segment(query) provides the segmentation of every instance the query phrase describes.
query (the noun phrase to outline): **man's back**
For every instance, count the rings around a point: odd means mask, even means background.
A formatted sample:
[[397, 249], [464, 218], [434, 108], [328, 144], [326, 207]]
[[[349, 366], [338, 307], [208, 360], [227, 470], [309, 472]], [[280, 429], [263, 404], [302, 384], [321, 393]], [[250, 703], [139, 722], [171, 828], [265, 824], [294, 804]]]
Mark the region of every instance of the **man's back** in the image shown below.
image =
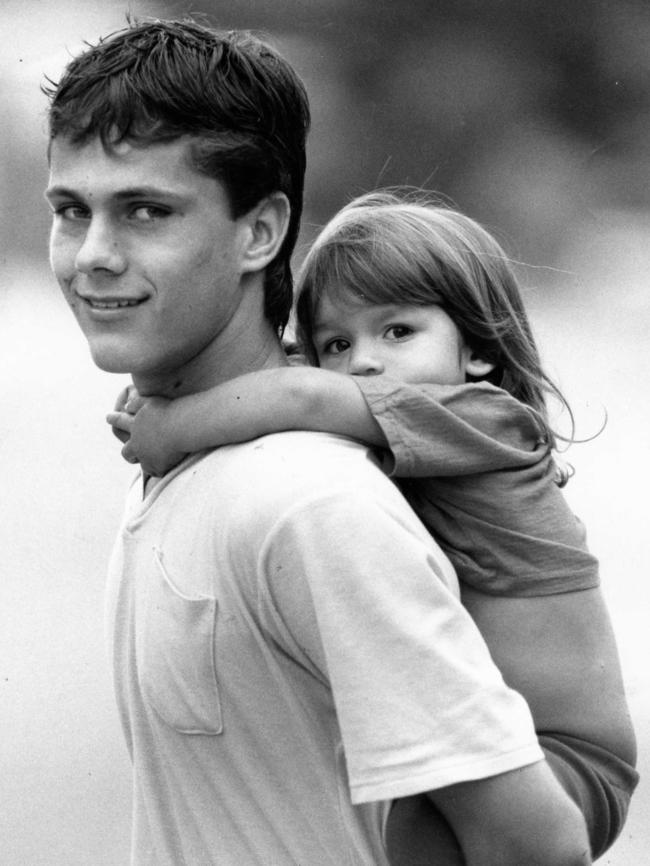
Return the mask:
[[[475, 731], [513, 707], [503, 707], [500, 683], [494, 682], [497, 697], [487, 716], [461, 700], [457, 713], [448, 701], [464, 621], [452, 568], [391, 483], [377, 469], [366, 450], [346, 439], [292, 432], [194, 457], [159, 483], [141, 504], [137, 484], [113, 563], [109, 600], [118, 699], [136, 771], [135, 863], [294, 864], [385, 863], [382, 833], [387, 799], [459, 780], [457, 766], [470, 761], [480, 769], [484, 747]], [[513, 698], [514, 711], [522, 713], [522, 737], [508, 749], [535, 758], [525, 709]], [[446, 659], [441, 681], [436, 681], [434, 656]]]

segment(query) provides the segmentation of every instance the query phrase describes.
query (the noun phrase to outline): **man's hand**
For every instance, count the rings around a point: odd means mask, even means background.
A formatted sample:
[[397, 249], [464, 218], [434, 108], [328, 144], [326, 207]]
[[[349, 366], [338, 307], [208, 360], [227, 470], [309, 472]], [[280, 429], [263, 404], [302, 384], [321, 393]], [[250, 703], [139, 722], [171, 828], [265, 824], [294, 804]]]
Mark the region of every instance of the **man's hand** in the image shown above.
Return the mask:
[[120, 395], [116, 404], [116, 410], [107, 415], [106, 420], [112, 426], [114, 434], [124, 443], [121, 454], [130, 463], [139, 463], [146, 474], [161, 477], [182, 460], [186, 453], [176, 449], [166, 430], [166, 418], [170, 401], [161, 397], [141, 397], [133, 386], [129, 386]]

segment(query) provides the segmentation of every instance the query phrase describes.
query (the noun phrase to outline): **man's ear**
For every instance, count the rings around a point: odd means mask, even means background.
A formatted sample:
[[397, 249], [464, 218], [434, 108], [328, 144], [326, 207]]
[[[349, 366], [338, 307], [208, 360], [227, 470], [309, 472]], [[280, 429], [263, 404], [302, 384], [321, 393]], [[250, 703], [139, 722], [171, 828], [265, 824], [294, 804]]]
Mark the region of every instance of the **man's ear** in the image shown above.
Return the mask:
[[290, 205], [286, 195], [280, 192], [275, 192], [258, 203], [245, 218], [250, 229], [242, 256], [242, 273], [261, 271], [274, 259], [284, 240], [288, 228], [290, 212]]
[[476, 352], [466, 347], [464, 350], [465, 354], [464, 363], [465, 374], [479, 379], [485, 377], [495, 369], [496, 364], [484, 360], [478, 356]]

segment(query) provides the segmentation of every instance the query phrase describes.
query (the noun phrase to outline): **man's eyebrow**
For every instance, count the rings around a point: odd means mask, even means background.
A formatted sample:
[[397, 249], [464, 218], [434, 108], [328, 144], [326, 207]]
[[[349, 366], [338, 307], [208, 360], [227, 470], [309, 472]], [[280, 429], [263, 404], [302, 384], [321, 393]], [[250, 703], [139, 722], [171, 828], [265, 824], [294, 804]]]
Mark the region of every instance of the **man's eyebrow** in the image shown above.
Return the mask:
[[[167, 189], [163, 187], [153, 186], [135, 186], [125, 188], [112, 193], [111, 197], [117, 200], [129, 200], [139, 198], [161, 198], [179, 200], [184, 196], [176, 190]], [[45, 194], [46, 198], [62, 198], [83, 199], [87, 196], [76, 191], [64, 186], [54, 186], [46, 189]]]
[[114, 197], [119, 200], [139, 198], [155, 198], [178, 199], [183, 198], [183, 194], [178, 191], [156, 186], [138, 186], [123, 189], [114, 193]]
[[49, 199], [54, 198], [78, 198], [79, 196], [71, 190], [62, 186], [53, 186], [46, 189], [44, 193], [45, 197]]

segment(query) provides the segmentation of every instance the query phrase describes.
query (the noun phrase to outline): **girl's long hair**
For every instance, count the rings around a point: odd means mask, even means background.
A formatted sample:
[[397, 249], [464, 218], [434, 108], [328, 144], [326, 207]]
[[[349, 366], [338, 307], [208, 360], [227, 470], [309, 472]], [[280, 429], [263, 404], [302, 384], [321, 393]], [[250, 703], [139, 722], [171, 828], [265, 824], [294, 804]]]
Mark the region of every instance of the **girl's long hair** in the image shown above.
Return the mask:
[[573, 416], [568, 401], [544, 371], [522, 300], [519, 284], [507, 256], [497, 241], [474, 220], [433, 200], [431, 194], [409, 190], [388, 190], [362, 195], [343, 208], [320, 233], [303, 262], [297, 280], [297, 336], [302, 349], [312, 364], [319, 364], [312, 333], [321, 298], [351, 295], [370, 304], [438, 305], [445, 310], [459, 329], [467, 345], [483, 360], [494, 364], [494, 371], [485, 379], [502, 388], [535, 411], [545, 440], [554, 448], [557, 440], [573, 441], [551, 429], [546, 398], [552, 394], [568, 412], [573, 436]]

